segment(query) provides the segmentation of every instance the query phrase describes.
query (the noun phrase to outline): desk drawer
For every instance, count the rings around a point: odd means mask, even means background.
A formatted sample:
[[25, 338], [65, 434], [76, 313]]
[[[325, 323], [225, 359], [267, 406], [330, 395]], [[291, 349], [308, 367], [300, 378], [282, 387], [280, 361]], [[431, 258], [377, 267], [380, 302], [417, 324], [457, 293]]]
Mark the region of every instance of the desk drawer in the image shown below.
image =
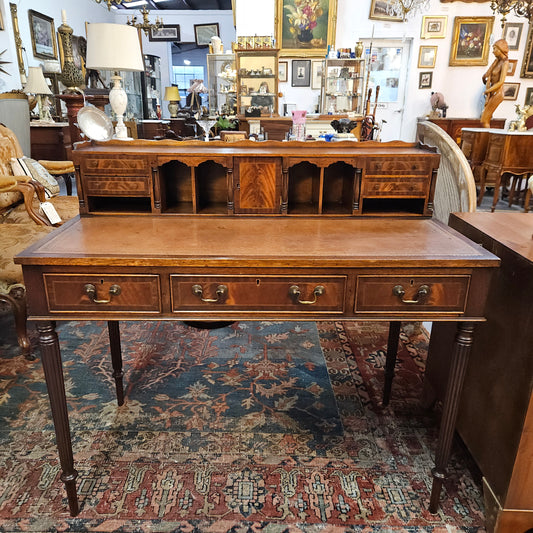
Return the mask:
[[412, 196], [425, 197], [427, 193], [429, 183], [429, 179], [425, 176], [417, 176], [397, 178], [383, 177], [378, 177], [370, 178], [365, 176], [362, 182], [362, 194], [367, 197], [387, 197]]
[[344, 313], [344, 297], [346, 289], [346, 276], [260, 276], [203, 276], [171, 275], [172, 311], [178, 313], [182, 311], [199, 310], [224, 310], [233, 311], [237, 310], [277, 311], [294, 311], [300, 313], [307, 310], [311, 313], [322, 312], [333, 312]]
[[389, 176], [400, 175], [426, 175], [430, 174], [430, 169], [427, 158], [418, 158], [414, 156], [407, 158], [393, 158], [389, 159], [383, 158], [377, 158], [367, 157], [366, 166], [364, 170], [364, 175], [385, 175]]
[[[78, 274], [44, 274], [44, 279], [47, 301], [50, 312], [87, 311], [102, 312], [117, 311], [161, 313], [160, 281], [158, 275], [106, 275], [102, 276]], [[93, 286], [94, 292], [87, 286]]]
[[115, 196], [119, 195], [124, 196], [151, 196], [151, 182], [150, 178], [140, 176], [136, 177], [132, 176], [125, 177], [87, 176], [84, 181], [85, 194], [88, 196]]
[[443, 312], [464, 313], [470, 280], [470, 276], [466, 275], [444, 276], [358, 276], [357, 281], [355, 303], [355, 313], [362, 313], [387, 312], [395, 311], [403, 313], [424, 311], [429, 312]]
[[137, 175], [148, 174], [149, 169], [147, 158], [135, 158], [118, 156], [116, 157], [85, 157], [81, 160], [80, 167], [83, 173], [97, 175]]

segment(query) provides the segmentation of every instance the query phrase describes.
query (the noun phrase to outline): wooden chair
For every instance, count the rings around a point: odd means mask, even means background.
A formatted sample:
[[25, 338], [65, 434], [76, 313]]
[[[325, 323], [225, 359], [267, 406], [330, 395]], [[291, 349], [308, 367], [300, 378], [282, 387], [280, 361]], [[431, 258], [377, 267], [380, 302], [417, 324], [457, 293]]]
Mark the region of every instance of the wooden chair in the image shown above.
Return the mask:
[[224, 130], [220, 130], [220, 137], [221, 141], [228, 142], [235, 142], [243, 140], [247, 140], [248, 136], [246, 131]]

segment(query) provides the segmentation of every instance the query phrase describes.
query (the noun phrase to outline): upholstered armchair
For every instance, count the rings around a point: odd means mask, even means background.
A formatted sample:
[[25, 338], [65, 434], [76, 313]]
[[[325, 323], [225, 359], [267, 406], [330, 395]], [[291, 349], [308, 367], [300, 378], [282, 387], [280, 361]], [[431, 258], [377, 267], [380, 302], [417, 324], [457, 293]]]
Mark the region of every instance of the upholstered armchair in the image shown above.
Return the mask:
[[41, 171], [39, 178], [43, 179], [47, 188], [32, 175], [13, 175], [11, 163], [13, 158], [22, 158], [22, 150], [13, 132], [4, 126], [0, 126], [0, 299], [0, 303], [8, 304], [13, 310], [18, 341], [24, 356], [29, 359], [33, 359], [26, 326], [26, 297], [21, 267], [13, 262], [14, 256], [52, 231], [54, 227], [39, 210], [41, 202], [48, 201], [54, 206], [62, 220], [58, 225], [79, 213], [78, 197], [74, 196], [58, 196], [46, 198], [46, 190], [59, 190], [57, 183], [53, 177]]

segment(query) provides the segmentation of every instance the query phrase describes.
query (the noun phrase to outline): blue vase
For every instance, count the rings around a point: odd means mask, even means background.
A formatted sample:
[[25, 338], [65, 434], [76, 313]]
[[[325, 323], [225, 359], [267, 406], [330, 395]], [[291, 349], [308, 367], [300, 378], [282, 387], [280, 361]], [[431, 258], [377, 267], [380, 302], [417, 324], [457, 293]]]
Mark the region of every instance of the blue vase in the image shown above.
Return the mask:
[[298, 35], [297, 34], [297, 38], [300, 42], [305, 43], [309, 43], [313, 38], [312, 30], [310, 29], [302, 29]]

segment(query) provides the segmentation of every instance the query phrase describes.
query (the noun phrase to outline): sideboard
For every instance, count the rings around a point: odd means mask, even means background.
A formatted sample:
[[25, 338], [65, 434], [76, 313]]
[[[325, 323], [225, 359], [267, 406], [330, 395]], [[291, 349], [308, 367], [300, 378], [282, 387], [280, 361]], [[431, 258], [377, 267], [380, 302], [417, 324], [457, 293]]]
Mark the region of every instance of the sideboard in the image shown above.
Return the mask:
[[431, 216], [433, 212], [433, 196], [440, 157], [432, 147], [398, 141], [385, 143], [371, 142], [273, 141], [257, 142], [248, 140], [231, 143], [220, 142], [159, 140], [115, 141], [101, 143], [92, 141], [76, 144], [73, 156], [76, 172], [81, 214], [98, 214], [231, 215], [236, 214], [287, 215], [326, 215], [339, 216], [382, 215]]
[[[458, 145], [461, 145], [462, 133], [463, 128], [481, 128], [481, 123], [479, 118], [453, 118], [444, 117], [442, 118], [431, 118], [427, 119], [440, 127], [449, 134]], [[490, 122], [490, 127], [496, 129], [504, 128], [505, 123], [505, 119], [492, 118]]]

